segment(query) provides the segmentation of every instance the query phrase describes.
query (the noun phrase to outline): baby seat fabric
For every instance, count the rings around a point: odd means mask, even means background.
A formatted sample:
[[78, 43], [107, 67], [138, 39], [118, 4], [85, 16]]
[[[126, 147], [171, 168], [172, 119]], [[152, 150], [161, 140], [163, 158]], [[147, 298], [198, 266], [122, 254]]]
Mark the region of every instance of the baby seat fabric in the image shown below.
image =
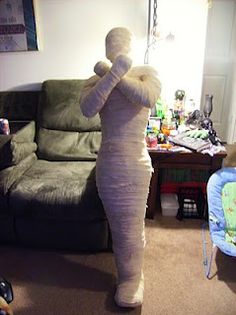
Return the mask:
[[[209, 279], [211, 264], [215, 249], [218, 248], [225, 254], [236, 257], [236, 168], [230, 167], [226, 168], [223, 168], [214, 173], [210, 178], [207, 185], [208, 210], [209, 214], [209, 229], [212, 242], [212, 252], [210, 262], [209, 264], [208, 262], [206, 254], [206, 249], [204, 246], [204, 263], [206, 271], [206, 275]], [[206, 241], [204, 245], [206, 245]]]

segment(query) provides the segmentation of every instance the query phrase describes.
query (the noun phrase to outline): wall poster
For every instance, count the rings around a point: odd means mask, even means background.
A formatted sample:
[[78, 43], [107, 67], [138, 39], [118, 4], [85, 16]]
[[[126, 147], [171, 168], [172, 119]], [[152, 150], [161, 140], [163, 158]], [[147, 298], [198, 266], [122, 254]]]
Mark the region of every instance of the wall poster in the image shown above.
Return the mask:
[[32, 51], [38, 50], [36, 27], [35, 19], [34, 6], [33, 0], [0, 0], [0, 52]]

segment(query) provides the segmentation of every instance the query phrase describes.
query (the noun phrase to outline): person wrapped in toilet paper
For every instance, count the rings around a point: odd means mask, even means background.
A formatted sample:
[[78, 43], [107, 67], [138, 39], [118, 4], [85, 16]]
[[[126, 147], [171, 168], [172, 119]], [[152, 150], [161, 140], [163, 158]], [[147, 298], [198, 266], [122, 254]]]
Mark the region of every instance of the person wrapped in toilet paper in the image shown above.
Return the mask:
[[145, 241], [144, 222], [147, 200], [152, 169], [151, 161], [146, 147], [145, 134], [151, 107], [155, 105], [161, 90], [161, 85], [155, 70], [149, 66], [132, 67], [132, 61], [128, 55], [131, 51], [133, 35], [127, 28], [118, 27], [111, 30], [106, 37], [106, 56], [112, 63], [111, 67], [107, 64], [101, 61], [96, 64], [94, 68], [96, 75], [87, 80], [82, 91], [80, 102], [82, 112], [87, 118], [99, 113], [101, 118], [102, 140], [96, 164], [96, 181], [99, 195], [102, 201], [109, 223], [112, 235], [113, 247], [118, 276], [118, 281], [115, 296], [116, 303], [122, 307], [136, 307], [142, 304], [144, 287], [143, 268], [143, 261]]

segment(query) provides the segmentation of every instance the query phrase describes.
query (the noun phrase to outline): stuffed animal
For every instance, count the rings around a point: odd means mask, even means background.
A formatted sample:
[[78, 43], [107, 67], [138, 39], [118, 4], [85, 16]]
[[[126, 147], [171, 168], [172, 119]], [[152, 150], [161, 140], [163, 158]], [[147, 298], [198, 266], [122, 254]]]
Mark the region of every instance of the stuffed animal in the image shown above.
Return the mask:
[[98, 62], [94, 68], [96, 75], [87, 80], [81, 95], [80, 103], [83, 114], [87, 117], [100, 113], [102, 133], [102, 141], [97, 160], [96, 169], [96, 179], [99, 195], [102, 201], [111, 229], [114, 253], [118, 276], [117, 287], [115, 295], [115, 302], [122, 307], [136, 307], [142, 304], [144, 287], [143, 262], [145, 240], [144, 221], [151, 174], [153, 170], [145, 141], [145, 133], [150, 113], [150, 108], [154, 106], [160, 94], [161, 86], [155, 70], [149, 66], [132, 67], [132, 61], [129, 56], [133, 37], [132, 33], [126, 28], [119, 27], [111, 30], [106, 37], [106, 56], [112, 62], [111, 66], [103, 62]]

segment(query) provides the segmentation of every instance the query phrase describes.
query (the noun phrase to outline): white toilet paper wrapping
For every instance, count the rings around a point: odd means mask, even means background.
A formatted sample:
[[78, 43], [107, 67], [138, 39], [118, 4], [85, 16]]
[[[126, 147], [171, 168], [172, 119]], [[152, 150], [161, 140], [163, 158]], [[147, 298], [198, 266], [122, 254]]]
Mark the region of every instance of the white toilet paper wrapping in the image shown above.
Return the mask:
[[[97, 74], [88, 80], [85, 85], [81, 97], [81, 108], [84, 115], [90, 117], [99, 112], [101, 118], [102, 134], [102, 141], [97, 160], [96, 169], [96, 179], [99, 195], [103, 203], [110, 226], [113, 240], [113, 247], [118, 274], [118, 287], [116, 295], [116, 302], [122, 306], [137, 305], [142, 302], [142, 291], [139, 287], [142, 276], [143, 254], [145, 242], [144, 227], [144, 220], [152, 168], [151, 161], [146, 146], [145, 133], [151, 108], [159, 97], [161, 87], [156, 71], [148, 66], [130, 68], [132, 63], [128, 56], [122, 55], [115, 56], [118, 45], [113, 44], [110, 51], [108, 40], [106, 49], [107, 55], [113, 63], [111, 68], [103, 62], [97, 63], [94, 69]], [[112, 30], [114, 42], [116, 33], [122, 37], [122, 32], [120, 28]], [[126, 46], [125, 52], [129, 50]], [[125, 36], [127, 30], [123, 32]], [[125, 43], [130, 42], [126, 39]]]

